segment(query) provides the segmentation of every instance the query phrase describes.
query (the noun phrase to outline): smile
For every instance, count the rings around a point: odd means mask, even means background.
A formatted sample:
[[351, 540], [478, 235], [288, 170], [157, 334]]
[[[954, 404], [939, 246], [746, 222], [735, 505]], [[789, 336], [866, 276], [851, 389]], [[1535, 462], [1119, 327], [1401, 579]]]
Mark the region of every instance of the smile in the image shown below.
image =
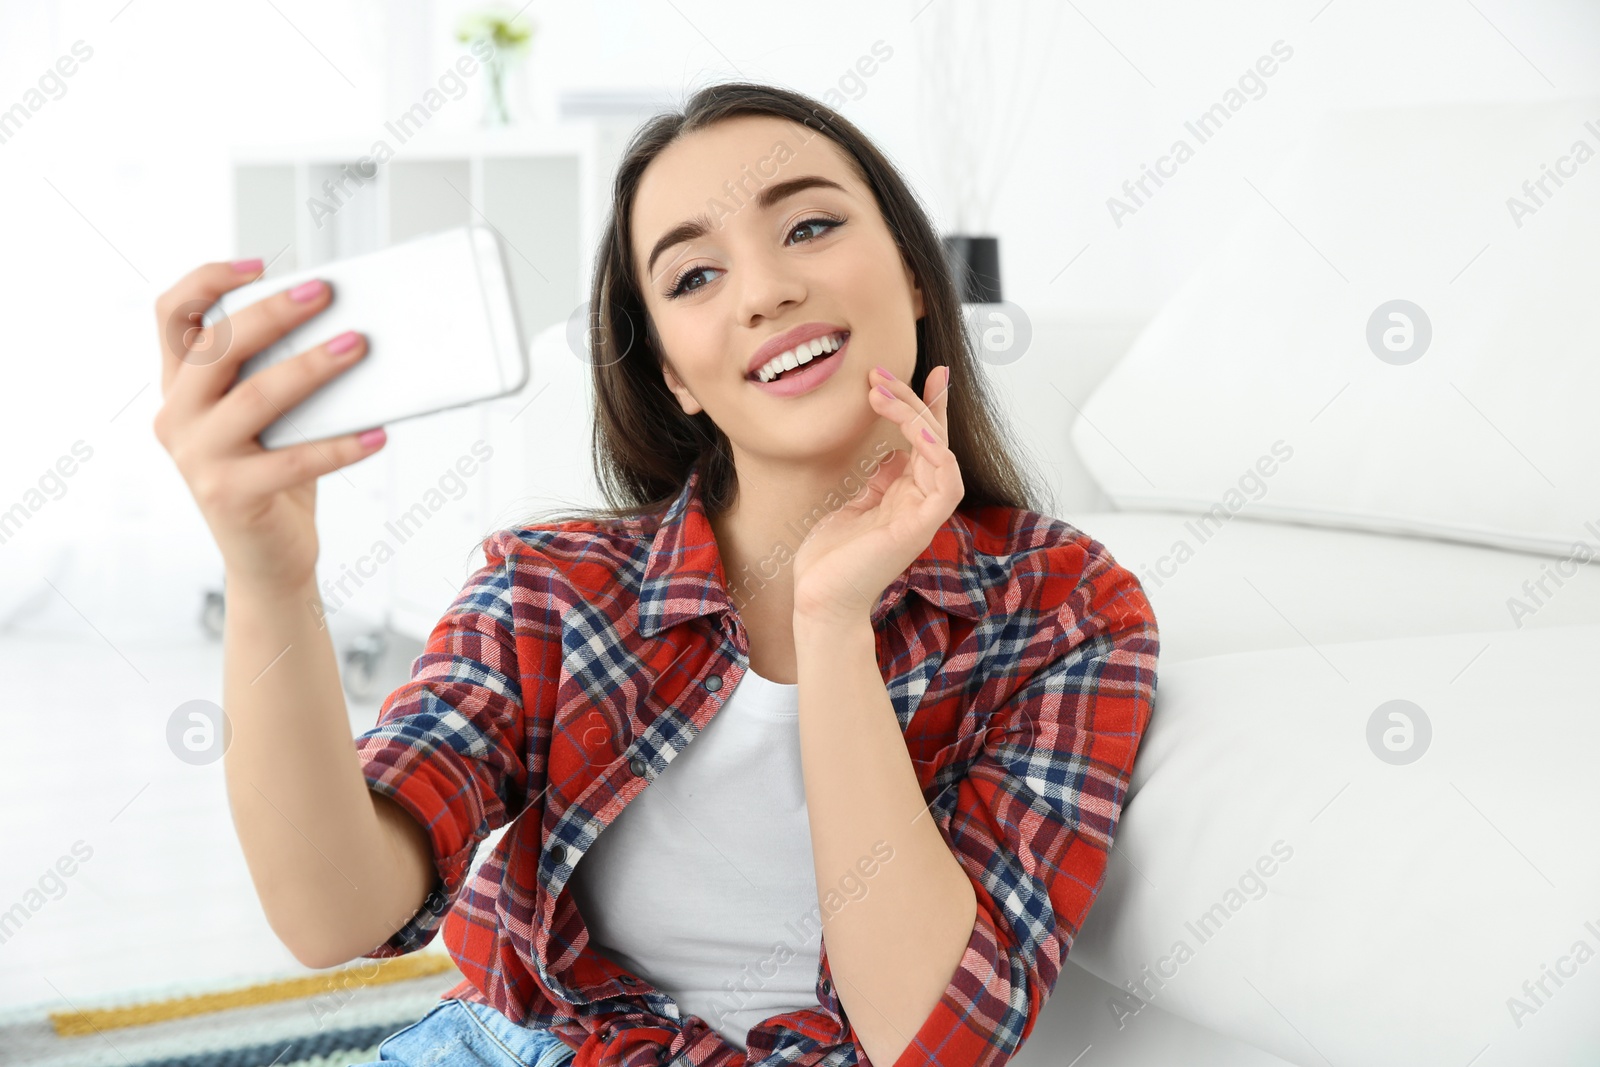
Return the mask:
[[850, 337], [849, 331], [841, 331], [802, 344], [770, 361], [748, 379], [765, 392], [779, 396], [795, 396], [811, 391], [832, 376], [842, 362], [840, 355], [848, 346]]
[[841, 348], [848, 335], [846, 331], [813, 339], [775, 357], [756, 371], [752, 378], [762, 382], [769, 382], [780, 376], [783, 372], [808, 363], [819, 356], [832, 353]]

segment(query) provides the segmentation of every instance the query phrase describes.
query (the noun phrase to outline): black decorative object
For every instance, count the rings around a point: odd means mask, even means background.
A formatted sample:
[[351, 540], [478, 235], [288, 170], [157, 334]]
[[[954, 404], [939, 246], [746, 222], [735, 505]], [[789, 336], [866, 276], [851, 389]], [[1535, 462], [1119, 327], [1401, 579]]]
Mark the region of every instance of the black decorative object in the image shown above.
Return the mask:
[[942, 238], [962, 303], [1002, 303], [1002, 296], [997, 236], [950, 235]]

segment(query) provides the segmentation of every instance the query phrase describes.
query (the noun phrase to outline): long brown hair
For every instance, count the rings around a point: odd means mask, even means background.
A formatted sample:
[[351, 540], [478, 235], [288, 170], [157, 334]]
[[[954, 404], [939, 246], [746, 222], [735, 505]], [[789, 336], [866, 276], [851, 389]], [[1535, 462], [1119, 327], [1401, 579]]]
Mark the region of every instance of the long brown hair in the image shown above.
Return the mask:
[[[780, 87], [733, 81], [701, 88], [680, 111], [656, 114], [633, 134], [616, 171], [610, 214], [602, 234], [592, 282], [588, 322], [595, 401], [592, 453], [596, 482], [610, 506], [561, 513], [561, 517], [606, 524], [664, 510], [684, 485], [693, 465], [701, 462], [703, 499], [708, 514], [716, 515], [733, 502], [737, 476], [727, 438], [705, 411], [686, 415], [663, 380], [661, 346], [635, 278], [630, 212], [644, 171], [657, 155], [681, 137], [735, 116], [758, 115], [786, 119], [828, 137], [839, 146], [873, 194], [888, 228], [923, 293], [924, 315], [916, 321], [917, 358], [911, 386], [921, 396], [927, 376], [935, 366], [949, 366], [951, 385], [948, 412], [949, 446], [959, 462], [965, 492], [958, 510], [994, 504], [1039, 511], [1033, 485], [1013, 457], [1014, 445], [996, 417], [992, 398], [970, 345], [948, 259], [924, 208], [892, 164], [856, 126], [813, 98]], [[547, 513], [541, 522], [558, 521]]]

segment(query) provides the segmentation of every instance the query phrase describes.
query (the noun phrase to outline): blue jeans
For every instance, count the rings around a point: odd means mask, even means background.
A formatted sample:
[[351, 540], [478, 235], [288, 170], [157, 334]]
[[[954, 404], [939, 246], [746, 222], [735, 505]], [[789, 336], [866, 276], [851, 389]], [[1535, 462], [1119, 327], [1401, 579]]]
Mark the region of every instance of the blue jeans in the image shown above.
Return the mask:
[[453, 998], [443, 1000], [418, 1021], [389, 1036], [378, 1047], [379, 1059], [350, 1067], [562, 1067], [573, 1059], [576, 1052], [550, 1031], [518, 1025], [490, 1006]]

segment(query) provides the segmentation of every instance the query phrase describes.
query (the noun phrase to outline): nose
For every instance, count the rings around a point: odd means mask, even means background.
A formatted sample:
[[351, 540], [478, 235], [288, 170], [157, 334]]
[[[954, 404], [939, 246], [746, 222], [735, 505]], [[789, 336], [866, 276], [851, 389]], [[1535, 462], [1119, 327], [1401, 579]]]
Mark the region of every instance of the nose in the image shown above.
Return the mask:
[[761, 321], [781, 318], [788, 310], [802, 302], [806, 294], [806, 286], [803, 277], [780, 249], [752, 247], [744, 250], [731, 275], [736, 278], [737, 305], [740, 322], [751, 327]]

